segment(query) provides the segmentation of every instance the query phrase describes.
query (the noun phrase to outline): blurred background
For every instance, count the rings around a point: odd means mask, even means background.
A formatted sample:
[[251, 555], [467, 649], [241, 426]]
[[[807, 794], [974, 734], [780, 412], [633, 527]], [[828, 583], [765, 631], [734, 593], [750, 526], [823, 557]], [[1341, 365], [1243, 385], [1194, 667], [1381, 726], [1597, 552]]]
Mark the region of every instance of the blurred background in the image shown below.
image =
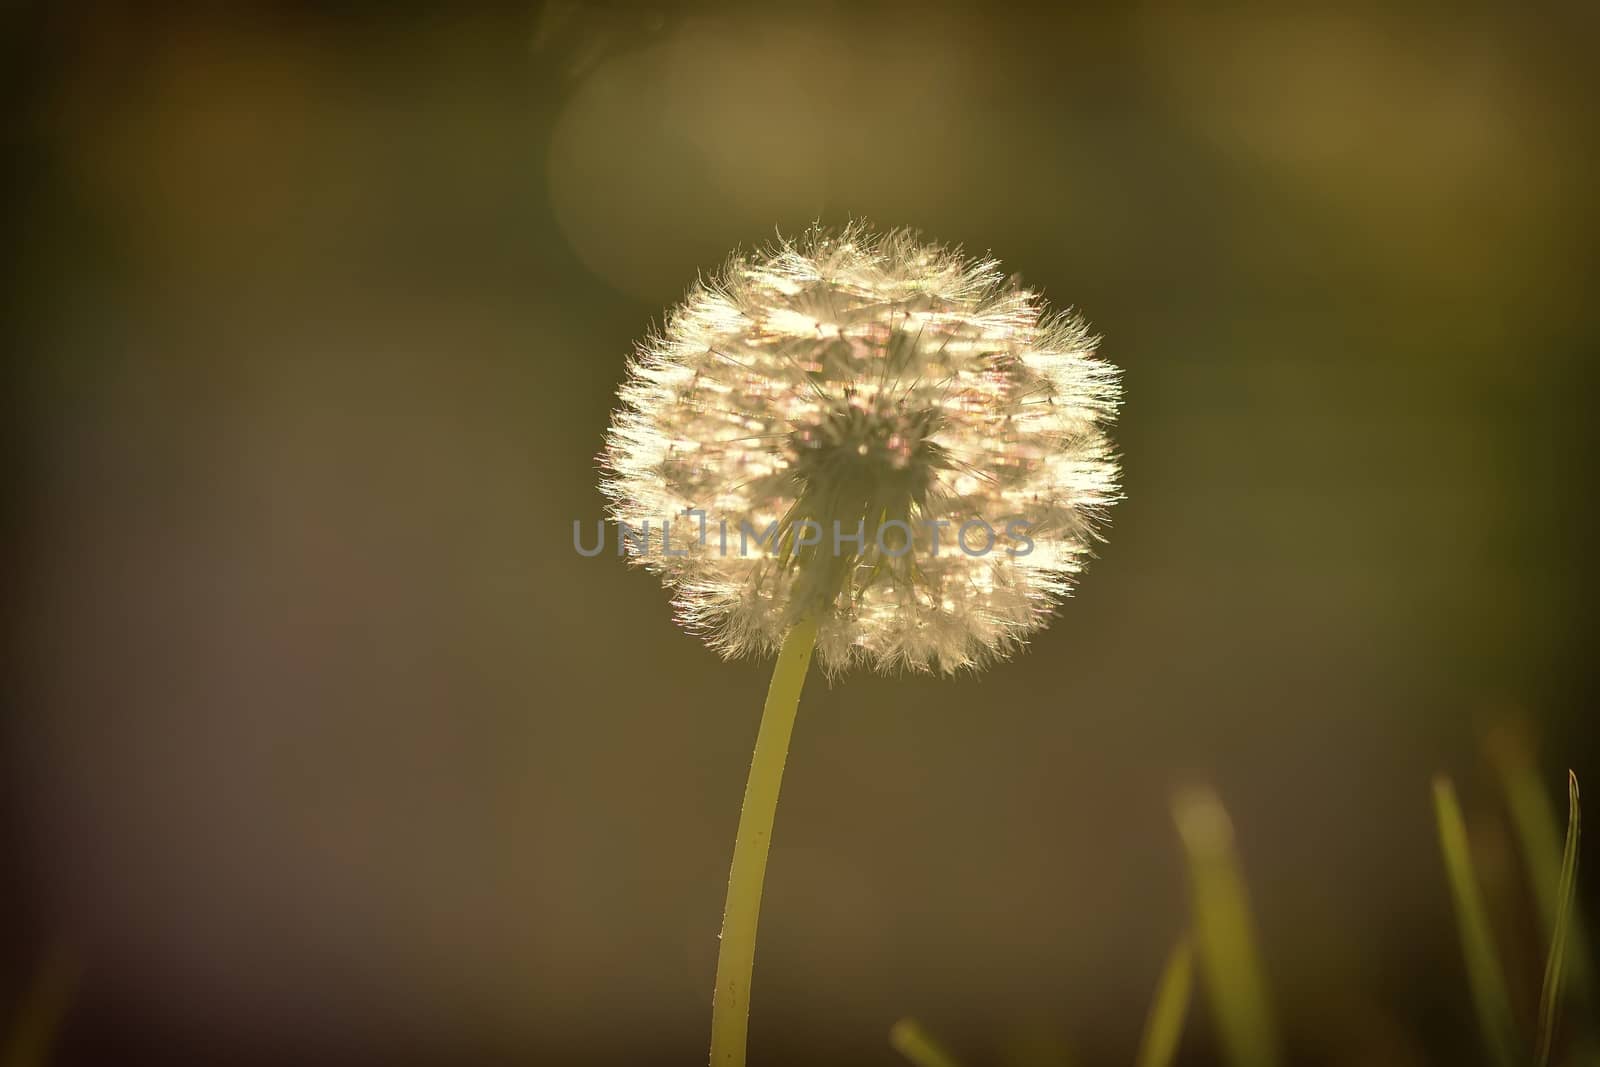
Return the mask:
[[[1534, 1013], [1543, 951], [1486, 735], [1509, 724], [1560, 806], [1567, 767], [1600, 788], [1593, 702], [1597, 159], [1592, 11], [1502, 4], [1451, 10], [1010, 11], [998, 5], [499, 6], [491, 13], [263, 5], [216, 10], [10, 3], [0, 12], [9, 168], [7, 434], [16, 502], [7, 604], [20, 701], [4, 726], [0, 1019], [62, 977], [54, 1064], [635, 1064], [704, 1063], [716, 938], [741, 793], [770, 664], [723, 662], [678, 629], [652, 576], [572, 552], [571, 522], [601, 515], [595, 460], [630, 345], [730, 249], [857, 216], [984, 252], [1092, 322], [1126, 377], [1126, 499], [1077, 596], [1024, 656], [971, 678], [813, 677], [801, 709], [772, 853], [755, 979], [751, 1054], [761, 1064], [893, 1063], [888, 1026], [913, 1014], [970, 1064], [1125, 1063], [1188, 904], [1172, 790], [1209, 784], [1229, 810], [1291, 1063], [1473, 1063], [1477, 1037], [1429, 801], [1434, 772], [1456, 778], [1520, 1017]], [[1215, 1062], [1216, 1035], [1197, 1012], [1181, 1062]]]

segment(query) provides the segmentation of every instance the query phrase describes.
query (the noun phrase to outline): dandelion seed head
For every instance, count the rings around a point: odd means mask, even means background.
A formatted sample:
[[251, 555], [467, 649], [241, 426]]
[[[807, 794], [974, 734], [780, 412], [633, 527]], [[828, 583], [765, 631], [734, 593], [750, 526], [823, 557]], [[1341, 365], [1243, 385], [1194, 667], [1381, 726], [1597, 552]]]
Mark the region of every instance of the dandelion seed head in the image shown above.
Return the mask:
[[[774, 651], [794, 621], [810, 613], [818, 622], [817, 659], [832, 674], [852, 666], [953, 672], [1006, 656], [1049, 620], [1090, 554], [1107, 509], [1118, 498], [1116, 461], [1105, 431], [1119, 404], [1118, 371], [1094, 356], [1095, 340], [1077, 315], [1049, 312], [1039, 294], [1006, 281], [996, 262], [923, 242], [910, 230], [878, 235], [858, 223], [837, 232], [814, 228], [798, 240], [732, 259], [716, 277], [700, 280], [632, 359], [607, 438], [602, 485], [613, 521], [650, 536], [629, 546], [633, 561], [657, 572], [671, 590], [679, 621], [728, 657]], [[820, 543], [805, 544], [802, 523], [816, 523]], [[670, 547], [661, 540], [663, 519], [672, 521]]]

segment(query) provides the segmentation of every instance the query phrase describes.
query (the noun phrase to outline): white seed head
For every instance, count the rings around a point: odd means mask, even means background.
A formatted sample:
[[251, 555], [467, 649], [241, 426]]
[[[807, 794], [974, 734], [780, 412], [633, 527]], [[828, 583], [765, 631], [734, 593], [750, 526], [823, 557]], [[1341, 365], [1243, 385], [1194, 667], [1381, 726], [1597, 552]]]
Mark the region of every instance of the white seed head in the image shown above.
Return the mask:
[[[880, 236], [854, 224], [842, 231], [811, 230], [801, 240], [733, 259], [717, 277], [699, 282], [631, 361], [602, 459], [611, 519], [637, 532], [649, 524], [648, 540], [628, 543], [633, 560], [657, 572], [672, 590], [679, 621], [727, 656], [773, 651], [794, 621], [810, 613], [818, 622], [817, 658], [829, 673], [857, 664], [951, 672], [1005, 656], [1046, 623], [1083, 565], [1108, 507], [1117, 499], [1117, 463], [1104, 430], [1119, 404], [1118, 370], [1093, 357], [1095, 340], [1075, 314], [1048, 312], [1040, 295], [1007, 282], [992, 259], [973, 260], [902, 230]], [[662, 520], [672, 522], [668, 545], [661, 538]]]

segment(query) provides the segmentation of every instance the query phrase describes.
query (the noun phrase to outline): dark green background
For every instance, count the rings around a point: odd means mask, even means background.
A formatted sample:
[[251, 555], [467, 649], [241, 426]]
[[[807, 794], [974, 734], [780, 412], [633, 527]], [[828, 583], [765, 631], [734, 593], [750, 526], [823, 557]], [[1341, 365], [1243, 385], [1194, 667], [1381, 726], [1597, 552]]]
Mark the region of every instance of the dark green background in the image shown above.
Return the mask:
[[[51, 943], [69, 943], [85, 964], [58, 1063], [703, 1063], [721, 896], [767, 665], [723, 662], [676, 629], [654, 578], [571, 550], [571, 521], [600, 515], [595, 459], [628, 351], [697, 274], [782, 230], [861, 217], [983, 252], [1091, 320], [1126, 377], [1124, 502], [1078, 596], [1024, 656], [972, 678], [812, 678], [796, 733], [767, 885], [751, 1030], [756, 1063], [891, 1063], [889, 1024], [913, 1014], [973, 1064], [1128, 1063], [1162, 957], [1183, 923], [1185, 887], [1168, 801], [1175, 785], [1210, 782], [1230, 806], [1292, 1063], [1471, 1063], [1475, 1034], [1430, 813], [1430, 775], [1457, 776], [1524, 1018], [1536, 1000], [1541, 952], [1481, 733], [1515, 719], [1534, 737], [1555, 799], [1567, 765], [1600, 787], [1593, 710], [1596, 203], [1595, 28], [1579, 7], [1191, 12], [1147, 6], [1117, 12], [841, 4], [681, 10], [628, 6], [321, 14], [291, 6], [202, 15], [110, 5], [4, 6], [11, 319], [20, 329], [5, 421], [19, 476], [11, 609], [23, 697], [7, 726], [4, 990], [16, 994]], [[1183, 1063], [1209, 1063], [1215, 1045], [1203, 1019], [1190, 1028]]]

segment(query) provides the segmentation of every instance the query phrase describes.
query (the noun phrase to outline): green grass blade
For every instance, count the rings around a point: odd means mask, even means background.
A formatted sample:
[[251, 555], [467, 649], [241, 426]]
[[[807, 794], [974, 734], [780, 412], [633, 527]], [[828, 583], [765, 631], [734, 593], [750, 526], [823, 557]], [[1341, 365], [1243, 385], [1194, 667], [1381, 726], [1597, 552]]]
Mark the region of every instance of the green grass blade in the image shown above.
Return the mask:
[[1168, 1067], [1173, 1062], [1182, 1033], [1190, 1001], [1193, 982], [1193, 947], [1191, 939], [1186, 932], [1175, 944], [1164, 966], [1144, 1029], [1136, 1067]]
[[1452, 782], [1443, 775], [1434, 778], [1433, 789], [1440, 844], [1452, 891], [1472, 997], [1483, 1035], [1495, 1063], [1501, 1067], [1516, 1067], [1519, 1060], [1508, 991], [1471, 860], [1465, 825]]
[[1234, 852], [1232, 824], [1218, 797], [1208, 788], [1182, 791], [1174, 798], [1174, 815], [1186, 853], [1191, 885], [1194, 945], [1210, 1008], [1215, 1016], [1228, 1062], [1235, 1067], [1270, 1067], [1278, 1062], [1279, 1044], [1254, 937], [1247, 895]]
[[957, 1061], [925, 1032], [915, 1020], [907, 1018], [895, 1023], [889, 1034], [890, 1045], [915, 1067], [958, 1067]]
[[[1527, 744], [1517, 735], [1503, 731], [1494, 738], [1490, 748], [1505, 790], [1507, 802], [1539, 910], [1544, 936], [1553, 940], [1561, 905], [1560, 878], [1562, 863], [1562, 834], [1559, 822]], [[1567, 916], [1564, 986], [1571, 1002], [1588, 1005], [1593, 984], [1593, 967], [1581, 910], [1574, 905]]]
[[1575, 774], [1569, 771], [1569, 816], [1560, 874], [1556, 917], [1542, 985], [1536, 1064], [1540, 1067], [1548, 1065], [1555, 1030], [1563, 978], [1566, 971], [1566, 955], [1574, 904], [1580, 830], [1579, 790]]

